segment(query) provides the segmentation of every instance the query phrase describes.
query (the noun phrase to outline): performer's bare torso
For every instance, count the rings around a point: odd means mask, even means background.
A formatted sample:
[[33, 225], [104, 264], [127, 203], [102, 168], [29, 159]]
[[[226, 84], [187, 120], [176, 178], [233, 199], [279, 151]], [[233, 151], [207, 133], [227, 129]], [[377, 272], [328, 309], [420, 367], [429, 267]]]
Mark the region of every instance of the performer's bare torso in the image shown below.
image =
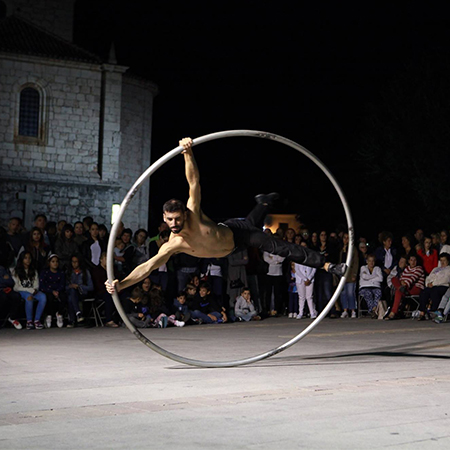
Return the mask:
[[[232, 231], [227, 227], [223, 225], [217, 224], [207, 217], [201, 210], [199, 215], [188, 209], [186, 213], [186, 219], [180, 232], [176, 234], [172, 232], [169, 241], [166, 245], [173, 246], [175, 253], [184, 253], [203, 258], [214, 257], [220, 258], [226, 256], [232, 252], [234, 248], [234, 240]], [[169, 221], [175, 214], [166, 213], [166, 217]]]

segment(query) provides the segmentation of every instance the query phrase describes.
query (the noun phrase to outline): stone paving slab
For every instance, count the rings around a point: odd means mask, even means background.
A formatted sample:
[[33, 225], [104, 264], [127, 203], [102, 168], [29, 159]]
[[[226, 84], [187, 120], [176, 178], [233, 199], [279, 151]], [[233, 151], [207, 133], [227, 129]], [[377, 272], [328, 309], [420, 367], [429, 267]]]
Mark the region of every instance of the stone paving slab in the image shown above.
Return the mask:
[[[431, 322], [326, 319], [307, 337], [281, 354], [248, 366], [220, 369], [202, 369], [178, 364], [151, 351], [125, 329], [90, 328], [19, 331], [8, 329], [0, 330], [0, 449], [142, 449], [176, 448], [259, 449], [373, 449], [394, 447], [409, 449], [450, 448], [450, 324], [437, 325]], [[146, 331], [146, 335], [158, 345], [187, 357], [209, 360], [236, 359], [262, 353], [287, 341], [300, 332], [310, 322], [278, 318], [250, 324], [207, 325]]]

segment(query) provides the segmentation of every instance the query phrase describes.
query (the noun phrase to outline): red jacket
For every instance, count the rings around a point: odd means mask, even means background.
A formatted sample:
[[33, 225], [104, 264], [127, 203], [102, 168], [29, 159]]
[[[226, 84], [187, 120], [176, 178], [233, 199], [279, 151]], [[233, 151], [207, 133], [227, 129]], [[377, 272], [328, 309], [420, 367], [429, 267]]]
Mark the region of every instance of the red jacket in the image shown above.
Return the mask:
[[427, 256], [425, 251], [421, 249], [418, 250], [418, 255], [421, 259], [422, 261], [421, 262], [424, 269], [426, 275], [430, 274], [433, 269], [438, 266], [439, 258], [439, 256], [437, 250], [433, 249], [430, 250], [430, 254]]

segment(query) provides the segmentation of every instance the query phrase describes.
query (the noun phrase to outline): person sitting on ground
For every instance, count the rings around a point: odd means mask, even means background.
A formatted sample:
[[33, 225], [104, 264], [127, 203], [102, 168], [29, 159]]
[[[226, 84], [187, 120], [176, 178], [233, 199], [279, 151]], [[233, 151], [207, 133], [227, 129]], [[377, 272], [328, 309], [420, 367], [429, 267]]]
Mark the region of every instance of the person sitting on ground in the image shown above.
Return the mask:
[[251, 299], [251, 295], [249, 287], [243, 287], [240, 296], [236, 300], [234, 311], [234, 313], [238, 321], [243, 321], [260, 320], [261, 318], [257, 313], [254, 305]]
[[191, 319], [200, 319], [202, 323], [220, 323], [227, 322], [227, 317], [225, 309], [226, 308], [220, 307], [211, 295], [211, 290], [210, 285], [206, 282], [202, 282], [200, 285], [199, 291], [191, 307]]
[[48, 258], [48, 268], [43, 270], [41, 273], [39, 282], [41, 291], [45, 294], [47, 299], [45, 311], [45, 324], [46, 328], [50, 328], [52, 324], [52, 317], [56, 317], [57, 324], [58, 328], [62, 328], [64, 324], [63, 318], [64, 314], [66, 301], [65, 284], [65, 275], [64, 271], [60, 269], [59, 258], [57, 254], [51, 254]]
[[367, 259], [367, 265], [362, 267], [360, 271], [359, 290], [359, 295], [362, 296], [366, 303], [370, 314], [374, 314], [382, 295], [381, 287], [383, 280], [383, 274], [380, 267], [375, 265], [375, 255], [369, 255]]
[[408, 266], [403, 271], [400, 277], [393, 277], [391, 280], [395, 290], [394, 303], [389, 313], [385, 319], [390, 320], [396, 318], [403, 298], [407, 295], [420, 295], [425, 286], [425, 278], [423, 268], [419, 265], [417, 265], [417, 259], [416, 255], [411, 255], [408, 260]]
[[70, 267], [72, 255], [77, 253], [78, 249], [78, 246], [74, 239], [74, 231], [72, 225], [68, 224], [65, 224], [62, 229], [60, 235], [56, 241], [55, 246], [55, 253], [59, 256], [60, 267], [62, 270], [66, 270]]
[[417, 320], [424, 320], [427, 309], [427, 305], [431, 299], [431, 306], [430, 310], [434, 311], [438, 310], [439, 305], [450, 284], [450, 254], [446, 253], [441, 253], [439, 256], [440, 267], [435, 267], [425, 281], [425, 289], [423, 289], [419, 297], [420, 307], [419, 305], [420, 315]]
[[331, 264], [320, 254], [309, 249], [269, 236], [263, 232], [263, 222], [270, 206], [278, 198], [278, 194], [256, 196], [257, 205], [245, 220], [231, 219], [221, 224], [216, 224], [204, 214], [201, 208], [201, 200], [200, 177], [192, 149], [193, 142], [190, 138], [186, 138], [179, 142], [183, 149], [185, 164], [186, 176], [189, 186], [189, 198], [186, 207], [181, 201], [173, 199], [165, 203], [163, 207], [163, 216], [172, 233], [169, 242], [160, 247], [158, 254], [145, 263], [137, 267], [122, 281], [114, 280], [112, 284], [108, 283], [108, 289], [113, 293], [115, 289], [119, 291], [138, 282], [143, 279], [156, 268], [166, 263], [172, 255], [179, 253], [185, 253], [205, 258], [218, 257], [225, 257], [234, 251], [239, 251], [250, 246], [258, 247], [262, 250], [282, 257], [286, 257], [297, 263], [323, 269], [342, 277], [346, 269], [345, 264]]
[[7, 259], [2, 257], [2, 261], [0, 261], [0, 304], [2, 305], [6, 304], [8, 313], [8, 321], [18, 330], [22, 329], [22, 326], [18, 319], [19, 317], [19, 312], [21, 305], [21, 296], [18, 292], [14, 290], [14, 280], [8, 268]]
[[423, 241], [423, 249], [418, 249], [418, 256], [420, 257], [422, 265], [424, 269], [425, 275], [429, 275], [434, 268], [438, 266], [438, 251], [432, 247], [432, 241], [431, 237], [425, 237]]
[[149, 311], [148, 302], [149, 300], [147, 296], [145, 296], [143, 290], [139, 287], [135, 287], [132, 291], [129, 298], [126, 299], [123, 303], [123, 308], [126, 315], [129, 321], [137, 328], [150, 328], [152, 321], [152, 317]]
[[66, 289], [68, 308], [69, 321], [67, 325], [68, 328], [73, 328], [75, 324], [84, 322], [84, 318], [79, 306], [80, 301], [87, 297], [88, 293], [94, 289], [90, 272], [84, 266], [83, 258], [78, 255], [73, 255], [71, 261], [71, 268], [67, 270], [66, 279]]
[[191, 319], [191, 314], [188, 306], [186, 302], [187, 296], [185, 291], [180, 291], [177, 296], [174, 300], [173, 307], [175, 311], [175, 316], [176, 320], [187, 323]]
[[[40, 321], [42, 314], [44, 311], [46, 303], [46, 298], [45, 294], [39, 291], [39, 277], [31, 253], [27, 251], [25, 251], [20, 254], [15, 268], [13, 272], [14, 286], [14, 290], [20, 294], [25, 301], [25, 308], [27, 320], [26, 328], [29, 330], [34, 328], [38, 330], [43, 329], [43, 326]], [[33, 319], [34, 301], [38, 303], [36, 311]]]
[[175, 314], [171, 313], [165, 304], [162, 290], [153, 286], [149, 294], [149, 312], [153, 319], [152, 324], [153, 327], [162, 328], [166, 328], [168, 324], [173, 325], [177, 327], [183, 327], [186, 322], [177, 320]]

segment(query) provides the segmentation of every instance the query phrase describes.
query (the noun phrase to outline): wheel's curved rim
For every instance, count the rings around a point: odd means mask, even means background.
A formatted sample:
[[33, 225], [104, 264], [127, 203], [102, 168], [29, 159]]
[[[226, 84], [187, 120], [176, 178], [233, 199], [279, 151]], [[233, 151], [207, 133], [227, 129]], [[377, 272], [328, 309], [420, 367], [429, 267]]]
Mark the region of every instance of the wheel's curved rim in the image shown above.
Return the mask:
[[[249, 364], [268, 358], [285, 350], [299, 341], [312, 331], [326, 316], [333, 306], [343, 289], [346, 281], [344, 276], [340, 280], [333, 295], [324, 309], [311, 324], [296, 336], [283, 344], [269, 351], [253, 356], [237, 360], [221, 361], [204, 361], [184, 357], [171, 352], [157, 345], [145, 336], [130, 322], [123, 309], [117, 293], [112, 295], [115, 306], [126, 326], [140, 341], [157, 353], [174, 361], [193, 366], [213, 368], [232, 367]], [[288, 146], [300, 152], [316, 164], [329, 179], [339, 196], [345, 212], [349, 236], [349, 249], [347, 253], [346, 264], [349, 268], [352, 260], [354, 244], [354, 229], [349, 205], [340, 186], [327, 167], [311, 152], [299, 144], [281, 136], [266, 132], [251, 130], [230, 130], [208, 134], [193, 140], [193, 146], [214, 140], [231, 137], [254, 137], [272, 140]], [[181, 152], [183, 148], [179, 146], [164, 155], [151, 165], [137, 180], [125, 196], [115, 222], [112, 227], [108, 243], [107, 254], [107, 271], [109, 283], [114, 280], [114, 262], [113, 258], [116, 235], [123, 215], [130, 202], [141, 186], [151, 175], [163, 165]]]

